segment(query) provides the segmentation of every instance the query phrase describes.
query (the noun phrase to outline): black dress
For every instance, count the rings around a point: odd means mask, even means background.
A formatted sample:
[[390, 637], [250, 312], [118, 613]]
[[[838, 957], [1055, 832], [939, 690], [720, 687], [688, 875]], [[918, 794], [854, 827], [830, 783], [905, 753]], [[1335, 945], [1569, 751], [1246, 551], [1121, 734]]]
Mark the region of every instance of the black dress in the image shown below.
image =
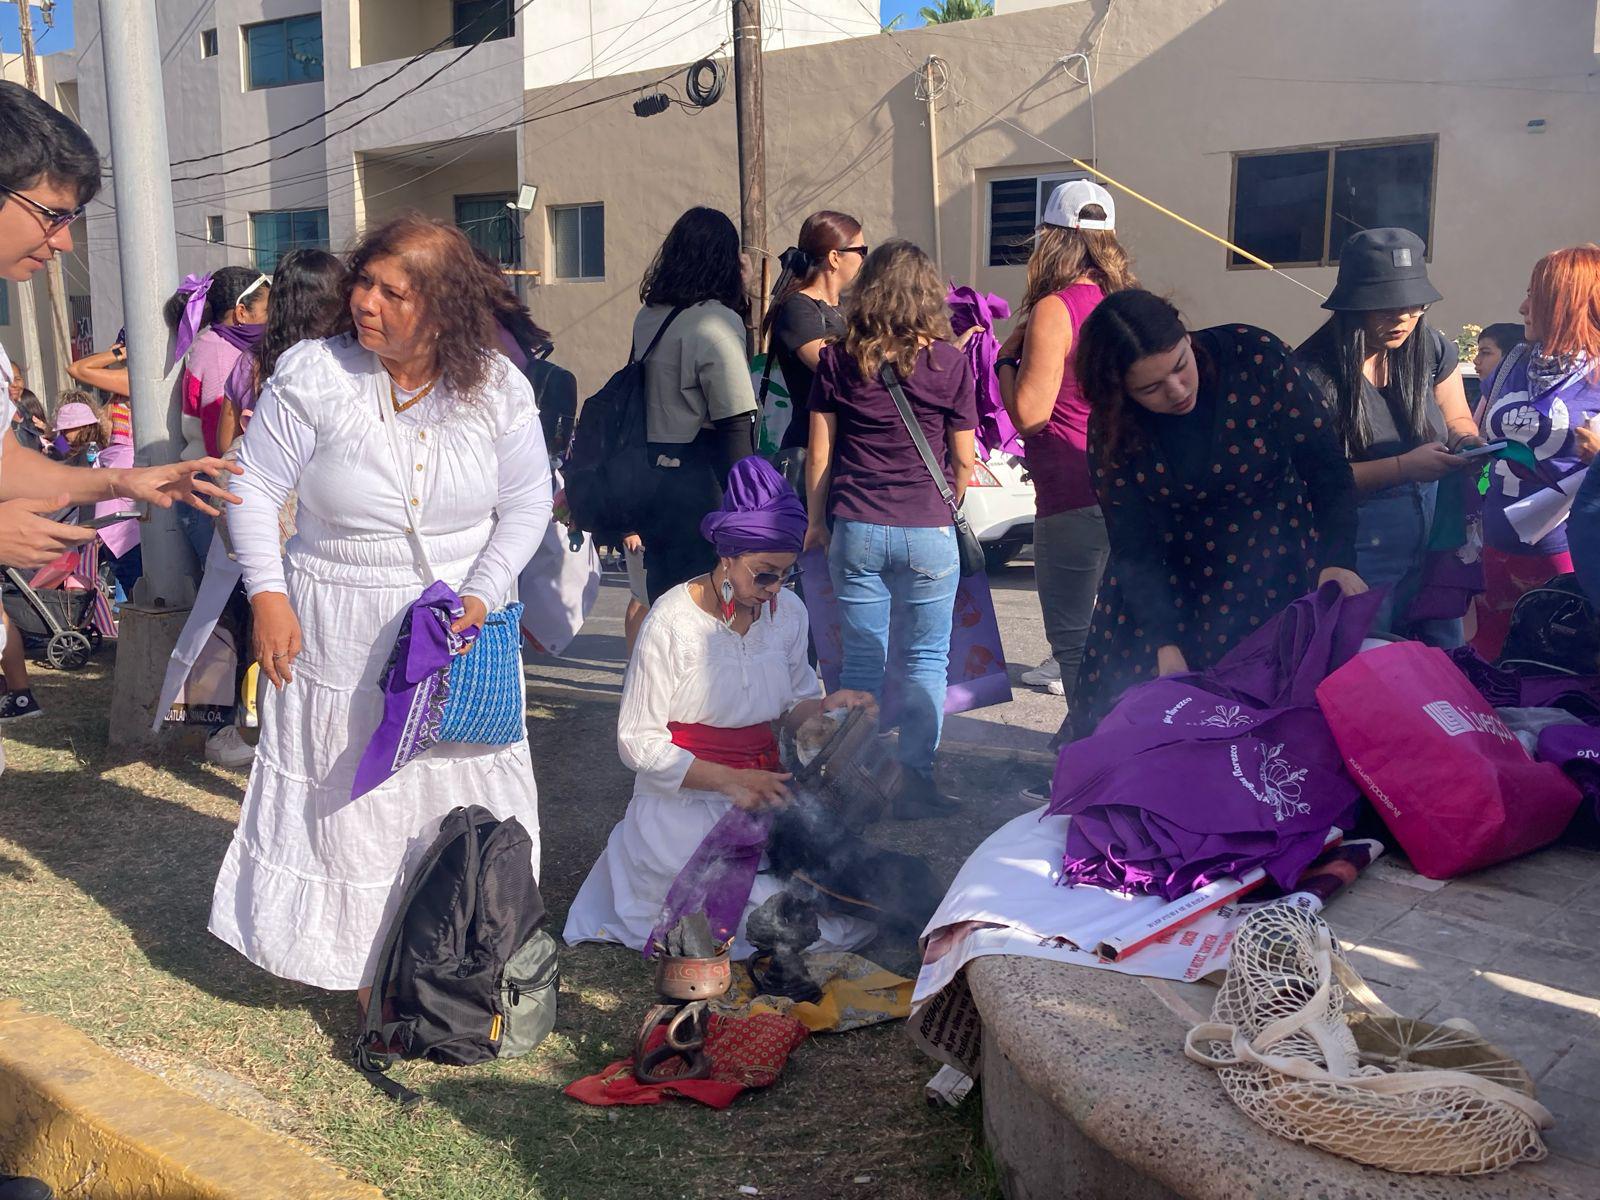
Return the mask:
[[1313, 586], [1321, 567], [1353, 568], [1356, 501], [1353, 477], [1334, 430], [1279, 339], [1257, 327], [1224, 326], [1193, 333], [1202, 379], [1195, 409], [1181, 417], [1159, 416], [1137, 407], [1138, 444], [1124, 449], [1121, 464], [1108, 467], [1092, 433], [1088, 449], [1094, 484], [1105, 518], [1111, 547], [1069, 720], [1072, 737], [1087, 736], [1128, 686], [1156, 676], [1158, 647], [1177, 644], [1192, 671], [1203, 669]]

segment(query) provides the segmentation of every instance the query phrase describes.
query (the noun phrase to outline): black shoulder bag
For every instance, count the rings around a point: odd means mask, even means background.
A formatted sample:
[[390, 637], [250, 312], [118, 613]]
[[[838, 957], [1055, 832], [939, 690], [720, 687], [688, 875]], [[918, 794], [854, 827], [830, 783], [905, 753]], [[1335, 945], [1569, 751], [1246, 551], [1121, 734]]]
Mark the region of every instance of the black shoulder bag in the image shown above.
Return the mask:
[[880, 378], [890, 393], [902, 419], [943, 499], [951, 511], [959, 555], [960, 573], [964, 578], [985, 571], [985, 558], [982, 546], [960, 508], [940, 466], [912, 412], [893, 365], [886, 361], [880, 369]]

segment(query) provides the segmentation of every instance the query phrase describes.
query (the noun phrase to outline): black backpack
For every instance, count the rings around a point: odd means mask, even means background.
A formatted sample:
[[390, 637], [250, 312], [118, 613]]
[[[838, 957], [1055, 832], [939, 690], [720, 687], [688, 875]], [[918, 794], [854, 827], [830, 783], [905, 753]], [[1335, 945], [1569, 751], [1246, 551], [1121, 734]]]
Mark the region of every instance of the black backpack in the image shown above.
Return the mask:
[[1600, 675], [1600, 628], [1594, 606], [1572, 573], [1556, 576], [1542, 586], [1526, 592], [1516, 602], [1498, 666], [1526, 675]]
[[673, 308], [642, 355], [636, 359], [631, 351], [627, 364], [616, 372], [598, 392], [586, 400], [579, 412], [571, 452], [563, 470], [566, 503], [575, 526], [586, 533], [615, 535], [636, 532], [649, 514], [658, 481], [648, 454], [645, 363], [684, 306]]
[[500, 820], [480, 806], [452, 808], [410, 879], [383, 943], [364, 1028], [355, 1047], [356, 1067], [373, 1085], [403, 1103], [415, 1103], [419, 1095], [383, 1074], [396, 1058], [425, 1058], [445, 1064], [467, 1065], [530, 1050], [552, 1027], [557, 986], [554, 940], [541, 929], [546, 913], [531, 868], [531, 839], [517, 819]]

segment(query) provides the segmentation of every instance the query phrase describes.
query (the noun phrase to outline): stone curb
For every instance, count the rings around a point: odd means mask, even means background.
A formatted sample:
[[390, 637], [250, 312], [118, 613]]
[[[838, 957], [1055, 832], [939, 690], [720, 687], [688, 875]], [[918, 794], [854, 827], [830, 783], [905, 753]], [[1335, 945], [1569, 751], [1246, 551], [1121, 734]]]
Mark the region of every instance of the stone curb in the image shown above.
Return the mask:
[[349, 1179], [291, 1142], [173, 1089], [96, 1045], [80, 1032], [52, 1018], [33, 1014], [15, 1000], [0, 1002], [0, 1161], [7, 1170], [38, 1176], [67, 1196], [90, 1195], [99, 1200], [163, 1197], [208, 1200], [382, 1200], [382, 1191]]

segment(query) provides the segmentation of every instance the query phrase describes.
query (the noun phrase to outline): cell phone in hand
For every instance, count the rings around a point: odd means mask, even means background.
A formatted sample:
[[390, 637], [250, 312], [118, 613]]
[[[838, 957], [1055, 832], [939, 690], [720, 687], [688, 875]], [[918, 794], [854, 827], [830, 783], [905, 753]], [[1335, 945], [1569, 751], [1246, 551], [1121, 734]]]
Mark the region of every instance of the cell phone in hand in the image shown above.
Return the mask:
[[143, 514], [135, 510], [125, 510], [120, 512], [91, 517], [87, 519], [78, 520], [70, 522], [74, 527], [88, 529], [97, 531], [118, 523], [130, 520], [144, 520]]
[[1501, 440], [1483, 445], [1457, 448], [1453, 453], [1457, 456], [1466, 459], [1474, 459], [1491, 455], [1508, 445], [1507, 441]]

